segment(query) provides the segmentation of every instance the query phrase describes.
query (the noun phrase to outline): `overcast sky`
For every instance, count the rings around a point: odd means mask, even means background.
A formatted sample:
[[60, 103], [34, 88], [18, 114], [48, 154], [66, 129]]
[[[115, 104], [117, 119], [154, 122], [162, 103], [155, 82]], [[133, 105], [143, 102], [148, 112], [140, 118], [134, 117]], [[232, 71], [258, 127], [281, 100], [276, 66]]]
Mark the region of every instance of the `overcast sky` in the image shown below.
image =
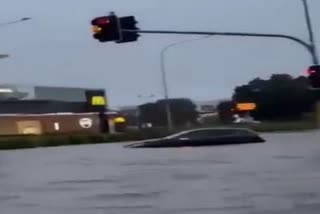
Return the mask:
[[[304, 19], [301, 0], [134, 0], [1, 0], [0, 15], [0, 22], [10, 21], [24, 17], [33, 17], [31, 21], [1, 28], [1, 46], [0, 53], [10, 53], [12, 58], [0, 60], [1, 82], [7, 83], [96, 87], [102, 87], [107, 89], [109, 101], [112, 106], [134, 104], [148, 100], [139, 98], [138, 94], [147, 95], [154, 94], [159, 98], [163, 97], [159, 62], [159, 54], [162, 48], [169, 44], [187, 39], [198, 38], [202, 36], [154, 35], [142, 35], [138, 42], [125, 44], [99, 43], [91, 37], [90, 20], [97, 16], [104, 15], [111, 11], [117, 12], [119, 16], [136, 15], [141, 29], [164, 30], [242, 31], [290, 34], [308, 40]], [[168, 75], [170, 97], [188, 97], [198, 100], [209, 100], [230, 97], [235, 86], [242, 84], [258, 76], [267, 78], [273, 73], [288, 73], [296, 76], [302, 74], [305, 67], [310, 64], [310, 58], [304, 48], [290, 41], [279, 39], [213, 37], [208, 39], [200, 40], [178, 46], [169, 50], [166, 55], [166, 64]], [[309, 0], [316, 38], [320, 37], [320, 0]]]

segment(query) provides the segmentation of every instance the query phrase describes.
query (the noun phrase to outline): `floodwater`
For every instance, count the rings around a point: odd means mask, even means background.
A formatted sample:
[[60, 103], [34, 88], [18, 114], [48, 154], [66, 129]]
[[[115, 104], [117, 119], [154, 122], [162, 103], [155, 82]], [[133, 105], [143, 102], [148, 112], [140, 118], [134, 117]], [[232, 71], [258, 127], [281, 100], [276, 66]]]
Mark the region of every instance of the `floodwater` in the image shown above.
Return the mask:
[[143, 214], [147, 213], [158, 214], [245, 214], [249, 213], [256, 214], [316, 214], [320, 213], [320, 132], [305, 132], [303, 133], [290, 133], [268, 134], [262, 135], [268, 141], [263, 144], [255, 144], [194, 148], [146, 149], [132, 149], [122, 148], [122, 144], [89, 145], [10, 151], [0, 151], [0, 214], [56, 214], [60, 213], [75, 214]]

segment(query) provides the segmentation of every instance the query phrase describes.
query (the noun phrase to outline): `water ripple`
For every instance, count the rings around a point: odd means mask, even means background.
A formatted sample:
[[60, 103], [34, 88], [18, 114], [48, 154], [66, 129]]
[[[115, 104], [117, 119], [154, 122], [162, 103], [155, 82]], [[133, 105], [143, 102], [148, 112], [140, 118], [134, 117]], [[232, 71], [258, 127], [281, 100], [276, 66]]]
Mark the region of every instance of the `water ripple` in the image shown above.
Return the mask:
[[19, 199], [22, 197], [18, 195], [0, 195], [0, 202], [4, 202], [14, 200]]
[[190, 213], [194, 214], [196, 213], [211, 212], [213, 213], [222, 211], [226, 212], [235, 211], [239, 212], [242, 211], [249, 211], [254, 209], [254, 206], [250, 205], [245, 205], [241, 206], [229, 206], [215, 207], [191, 208], [181, 208], [173, 209], [169, 209], [164, 213]]
[[120, 181], [117, 179], [89, 179], [85, 180], [68, 180], [52, 181], [48, 182], [49, 185], [53, 185], [74, 184], [79, 184], [96, 183], [114, 183]]
[[151, 205], [138, 205], [134, 206], [94, 206], [82, 208], [82, 209], [95, 210], [109, 210], [107, 211], [116, 210], [128, 210], [128, 211], [145, 209], [151, 209], [155, 208]]
[[305, 159], [305, 157], [303, 156], [286, 155], [276, 155], [272, 156], [272, 158], [277, 159], [291, 160], [294, 159]]
[[174, 174], [171, 176], [175, 179], [180, 181], [185, 180], [195, 180], [208, 179], [209, 177], [209, 175], [205, 174], [188, 174], [185, 173], [181, 174]]
[[144, 199], [157, 198], [161, 196], [164, 192], [157, 191], [155, 192], [134, 192], [116, 193], [105, 193], [97, 194], [89, 196], [82, 197], [81, 199], [92, 200], [108, 200], [112, 199], [116, 200], [121, 199], [121, 200], [130, 199]]

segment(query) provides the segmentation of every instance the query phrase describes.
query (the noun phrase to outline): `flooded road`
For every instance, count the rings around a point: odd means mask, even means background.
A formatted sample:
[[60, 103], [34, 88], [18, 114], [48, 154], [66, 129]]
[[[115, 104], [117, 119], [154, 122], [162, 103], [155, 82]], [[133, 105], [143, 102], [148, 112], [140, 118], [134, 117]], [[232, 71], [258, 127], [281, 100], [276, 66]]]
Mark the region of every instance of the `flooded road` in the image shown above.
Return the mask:
[[153, 149], [124, 149], [121, 144], [91, 145], [49, 148], [0, 152], [0, 208], [1, 214], [54, 214], [60, 213], [77, 214], [143, 214], [147, 213], [160, 214], [245, 214], [249, 213], [256, 214], [296, 214], [315, 214], [320, 212], [320, 132], [309, 132], [290, 134], [271, 134], [261, 135], [268, 141], [263, 144], [256, 144], [195, 148]]

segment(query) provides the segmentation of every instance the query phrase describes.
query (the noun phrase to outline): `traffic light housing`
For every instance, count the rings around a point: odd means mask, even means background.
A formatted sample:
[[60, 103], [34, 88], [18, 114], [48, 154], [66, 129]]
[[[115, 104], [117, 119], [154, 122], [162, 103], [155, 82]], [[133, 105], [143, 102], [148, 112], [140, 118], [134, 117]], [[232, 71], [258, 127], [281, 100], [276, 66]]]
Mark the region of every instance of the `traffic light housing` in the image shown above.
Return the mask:
[[[138, 30], [140, 29], [136, 26], [137, 22], [134, 16], [128, 16], [126, 17], [122, 17], [119, 19], [120, 25], [120, 29], [123, 30]], [[117, 41], [117, 43], [123, 43], [137, 41], [139, 36], [141, 36], [136, 32], [130, 32], [122, 31], [122, 36], [121, 40]]]
[[121, 33], [119, 25], [119, 21], [117, 17], [118, 16], [112, 15], [108, 16], [106, 16], [98, 17], [94, 18], [91, 22], [92, 27], [93, 37], [101, 42], [117, 41], [121, 40]]
[[314, 66], [310, 66], [307, 70], [308, 79], [310, 83], [310, 85], [314, 88], [320, 88], [320, 65], [312, 65]]

